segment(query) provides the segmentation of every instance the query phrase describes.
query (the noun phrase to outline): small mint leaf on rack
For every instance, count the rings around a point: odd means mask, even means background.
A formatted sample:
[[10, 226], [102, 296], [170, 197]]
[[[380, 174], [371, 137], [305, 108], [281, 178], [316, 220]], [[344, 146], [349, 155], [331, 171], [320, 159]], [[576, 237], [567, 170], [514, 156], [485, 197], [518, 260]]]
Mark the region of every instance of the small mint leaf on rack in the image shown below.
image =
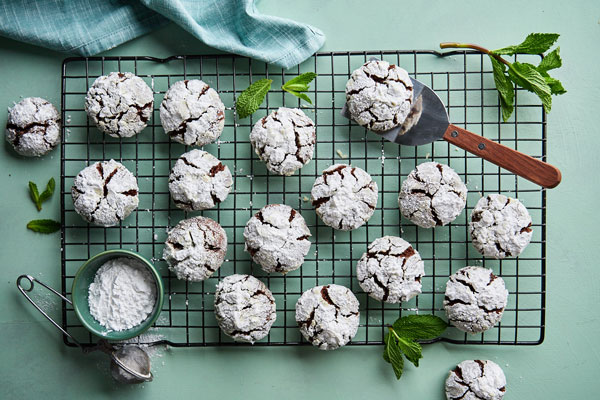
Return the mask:
[[546, 72], [550, 70], [558, 68], [562, 66], [562, 60], [560, 56], [560, 47], [557, 47], [556, 49], [546, 55], [542, 60], [536, 69], [540, 72]]
[[312, 102], [308, 96], [301, 92], [306, 92], [309, 88], [309, 83], [316, 78], [317, 74], [313, 72], [306, 72], [288, 81], [282, 85], [282, 89], [295, 96], [307, 102], [312, 105]]
[[257, 111], [271, 87], [273, 81], [270, 79], [262, 79], [253, 83], [241, 93], [236, 102], [236, 111], [239, 118], [242, 119], [247, 117], [256, 111]]
[[551, 89], [544, 78], [536, 69], [536, 67], [531, 64], [526, 63], [514, 62], [508, 67], [508, 75], [513, 82], [522, 87], [538, 95], [543, 105], [546, 112], [550, 112], [552, 104]]
[[505, 122], [508, 120], [514, 109], [514, 87], [512, 82], [506, 74], [506, 66], [491, 56], [490, 57], [493, 69], [494, 81], [499, 94], [503, 120]]
[[390, 327], [390, 332], [385, 337], [385, 346], [383, 356], [384, 360], [391, 364], [395, 375], [397, 379], [401, 378], [403, 372], [404, 362], [400, 348], [397, 342], [393, 336]]
[[436, 316], [428, 314], [423, 314], [419, 315], [410, 315], [399, 318], [392, 326], [394, 330], [399, 336], [416, 340], [431, 340], [437, 338], [444, 332], [448, 325], [444, 320]]
[[35, 232], [48, 234], [53, 233], [61, 229], [61, 223], [50, 219], [40, 219], [38, 220], [32, 220], [27, 224], [27, 228]]
[[422, 354], [422, 348], [420, 344], [410, 339], [403, 337], [398, 337], [398, 345], [403, 353], [404, 353], [405, 357], [417, 367], [419, 366], [419, 359], [423, 357]]
[[541, 54], [548, 50], [556, 41], [560, 35], [555, 33], [530, 33], [523, 42], [518, 45], [509, 46], [499, 49], [493, 51], [494, 54], [501, 55], [528, 54]]
[[40, 201], [40, 203], [42, 203], [49, 199], [53, 195], [55, 188], [55, 182], [54, 178], [51, 178], [48, 182], [44, 191], [39, 197]]
[[38, 211], [41, 211], [42, 207], [41, 204], [40, 197], [37, 186], [34, 182], [30, 181], [29, 182], [29, 190], [31, 198], [34, 203], [35, 204]]

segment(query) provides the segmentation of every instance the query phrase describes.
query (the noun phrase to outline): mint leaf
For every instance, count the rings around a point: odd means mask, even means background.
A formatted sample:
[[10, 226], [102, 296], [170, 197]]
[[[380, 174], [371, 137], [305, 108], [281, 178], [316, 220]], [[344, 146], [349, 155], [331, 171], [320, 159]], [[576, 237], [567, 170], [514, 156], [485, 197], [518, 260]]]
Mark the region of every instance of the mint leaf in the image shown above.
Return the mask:
[[537, 71], [535, 66], [525, 63], [513, 62], [508, 69], [508, 74], [511, 80], [520, 86], [538, 95], [547, 113], [551, 110], [552, 100], [551, 96], [552, 92], [548, 84], [542, 75]]
[[403, 373], [404, 361], [402, 357], [402, 353], [398, 344], [393, 336], [391, 332], [386, 335], [385, 340], [385, 345], [384, 352], [383, 356], [385, 360], [391, 364], [395, 375], [397, 379], [400, 379]]
[[46, 234], [55, 232], [60, 230], [61, 226], [60, 222], [48, 219], [41, 219], [37, 220], [32, 220], [27, 224], [27, 228], [35, 232], [44, 233]]
[[306, 92], [309, 88], [309, 83], [318, 75], [313, 72], [306, 72], [288, 81], [282, 85], [282, 89], [295, 96], [311, 104], [313, 104], [309, 97], [305, 94], [300, 92]]
[[541, 54], [548, 50], [556, 41], [560, 35], [553, 33], [530, 33], [521, 44], [514, 46], [510, 46], [495, 50], [492, 52], [498, 55], [530, 54]]
[[40, 203], [44, 202], [50, 198], [54, 192], [55, 188], [55, 182], [54, 178], [51, 178], [48, 182], [44, 191], [39, 197], [40, 201]]
[[401, 337], [416, 340], [430, 340], [436, 338], [442, 334], [448, 326], [446, 322], [440, 318], [436, 316], [428, 314], [422, 315], [410, 315], [399, 318], [393, 325], [394, 331]]
[[544, 79], [550, 88], [552, 94], [554, 95], [558, 95], [563, 94], [567, 92], [562, 85], [560, 81], [556, 79], [551, 77], [545, 72], [541, 72], [541, 74], [544, 78]]
[[245, 118], [257, 111], [271, 87], [273, 81], [269, 79], [262, 79], [253, 83], [241, 93], [236, 102], [236, 111], [240, 119]]
[[506, 68], [504, 64], [497, 60], [493, 56], [489, 56], [492, 64], [495, 84], [499, 94], [503, 119], [504, 123], [508, 120], [514, 109], [514, 86], [510, 79], [506, 74]]
[[422, 358], [422, 348], [420, 344], [413, 341], [413, 340], [402, 337], [398, 337], [398, 345], [402, 352], [404, 353], [405, 357], [417, 367], [419, 366], [419, 359]]
[[37, 186], [34, 182], [30, 181], [29, 182], [29, 187], [30, 195], [32, 200], [36, 206], [38, 211], [41, 211], [42, 208], [39, 194]]
[[540, 72], [545, 72], [549, 70], [558, 68], [562, 66], [562, 60], [560, 56], [560, 47], [557, 47], [556, 49], [544, 56], [544, 57], [536, 69]]

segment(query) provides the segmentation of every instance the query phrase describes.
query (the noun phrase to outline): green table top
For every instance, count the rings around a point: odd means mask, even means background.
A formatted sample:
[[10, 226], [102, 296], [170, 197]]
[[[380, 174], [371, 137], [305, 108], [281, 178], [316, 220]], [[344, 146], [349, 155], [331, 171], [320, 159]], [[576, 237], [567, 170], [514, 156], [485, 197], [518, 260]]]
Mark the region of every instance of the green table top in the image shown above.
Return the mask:
[[[516, 43], [532, 31], [561, 33], [560, 43], [564, 66], [555, 73], [569, 92], [555, 99], [552, 112], [548, 116], [548, 160], [562, 170], [564, 180], [558, 188], [548, 191], [547, 282], [546, 340], [536, 347], [510, 346], [465, 346], [440, 343], [426, 346], [420, 368], [407, 365], [401, 382], [395, 380], [390, 367], [381, 360], [381, 346], [350, 347], [336, 352], [321, 352], [309, 347], [212, 348], [166, 349], [153, 357], [155, 382], [133, 387], [118, 386], [109, 378], [104, 354], [83, 355], [79, 350], [64, 346], [57, 331], [22, 298], [15, 287], [16, 276], [27, 272], [54, 286], [60, 287], [60, 235], [41, 236], [25, 230], [25, 222], [39, 216], [27, 197], [27, 181], [44, 182], [59, 175], [59, 150], [36, 161], [15, 156], [5, 141], [0, 159], [1, 207], [0, 235], [4, 238], [0, 255], [3, 288], [0, 292], [0, 350], [3, 355], [0, 377], [3, 398], [65, 398], [69, 397], [105, 398], [117, 395], [139, 398], [164, 398], [175, 393], [192, 396], [231, 398], [283, 397], [288, 398], [356, 398], [400, 396], [404, 398], [443, 399], [443, 383], [449, 369], [464, 359], [480, 358], [494, 360], [504, 369], [508, 381], [506, 398], [586, 398], [596, 384], [600, 347], [593, 337], [600, 326], [594, 307], [600, 300], [594, 256], [589, 250], [595, 247], [594, 224], [597, 220], [592, 208], [600, 192], [589, 167], [599, 140], [593, 127], [600, 126], [600, 116], [594, 103], [600, 86], [596, 73], [600, 55], [591, 51], [600, 37], [600, 5], [592, 0], [565, 7], [560, 2], [530, 2], [508, 1], [492, 5], [477, 1], [433, 2], [410, 4], [411, 14], [406, 13], [407, 2], [321, 1], [287, 2], [264, 0], [258, 6], [264, 12], [308, 22], [323, 30], [328, 38], [323, 51], [389, 49], [436, 49], [441, 41], [471, 41], [493, 48]], [[0, 38], [0, 71], [2, 78], [0, 109], [5, 109], [22, 96], [39, 96], [60, 105], [60, 66], [64, 55]], [[198, 54], [215, 52], [174, 26], [170, 26], [110, 51], [106, 55], [149, 55]], [[43, 217], [60, 219], [59, 195], [44, 205]], [[57, 317], [61, 306], [48, 296], [41, 300]], [[0, 127], [6, 123], [5, 114], [0, 114]]]

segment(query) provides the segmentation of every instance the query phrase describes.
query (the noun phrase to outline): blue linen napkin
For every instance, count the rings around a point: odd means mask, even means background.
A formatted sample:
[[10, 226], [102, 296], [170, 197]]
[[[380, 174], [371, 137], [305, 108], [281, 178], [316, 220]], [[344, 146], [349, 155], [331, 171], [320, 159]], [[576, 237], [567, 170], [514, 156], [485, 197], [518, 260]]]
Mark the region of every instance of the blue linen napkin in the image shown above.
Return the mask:
[[256, 10], [255, 0], [2, 0], [0, 4], [0, 35], [59, 51], [87, 56], [99, 53], [165, 25], [171, 20], [206, 44], [217, 49], [254, 58], [286, 68], [296, 65], [306, 59], [321, 47], [325, 40], [324, 34], [315, 27], [279, 17], [263, 15]]

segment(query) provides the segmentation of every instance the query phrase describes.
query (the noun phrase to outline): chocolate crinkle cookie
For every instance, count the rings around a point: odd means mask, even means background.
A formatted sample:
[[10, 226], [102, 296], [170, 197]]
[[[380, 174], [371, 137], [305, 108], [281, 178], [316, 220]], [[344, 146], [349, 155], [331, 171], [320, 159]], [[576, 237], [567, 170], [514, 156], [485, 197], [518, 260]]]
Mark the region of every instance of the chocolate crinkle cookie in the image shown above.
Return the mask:
[[85, 111], [101, 131], [113, 137], [120, 138], [132, 137], [144, 129], [153, 112], [153, 93], [151, 88], [139, 77], [129, 72], [111, 72], [110, 74], [98, 77], [88, 91], [85, 101]]
[[402, 183], [398, 201], [402, 215], [420, 227], [427, 228], [446, 225], [454, 220], [463, 210], [466, 204], [467, 192], [466, 186], [456, 172], [449, 166], [435, 162], [426, 162], [417, 166]]
[[446, 285], [444, 306], [449, 322], [460, 330], [470, 333], [479, 333], [488, 330], [501, 320], [508, 298], [508, 293], [503, 279], [493, 274], [492, 270], [480, 267], [469, 266], [458, 270], [455, 274], [451, 275]]
[[378, 300], [390, 303], [406, 302], [421, 292], [421, 279], [424, 275], [424, 264], [418, 252], [406, 241], [399, 237], [385, 236], [374, 241], [369, 245], [367, 252], [362, 255], [357, 265], [357, 278], [362, 289], [370, 296]]
[[502, 400], [506, 391], [506, 378], [502, 369], [495, 363], [489, 360], [466, 360], [458, 364], [455, 369], [451, 370], [445, 384], [445, 392], [447, 400]]
[[227, 249], [227, 236], [223, 228], [215, 221], [209, 218], [199, 216], [180, 221], [168, 234], [163, 253], [163, 257], [166, 261], [171, 271], [175, 273], [178, 279], [193, 281], [202, 281], [210, 277], [223, 263]]
[[226, 199], [232, 188], [233, 181], [230, 169], [218, 159], [206, 151], [195, 149], [181, 155], [170, 172], [169, 180], [169, 190], [176, 206], [187, 211], [193, 211], [209, 209]]
[[361, 226], [370, 219], [374, 212], [378, 197], [378, 189], [377, 184], [366, 171], [359, 168], [343, 164], [335, 164], [323, 171], [322, 175], [316, 179], [311, 191], [311, 200], [317, 214], [325, 224], [335, 229], [344, 230], [352, 230]]
[[313, 156], [316, 137], [315, 124], [301, 109], [280, 107], [275, 111], [258, 121], [254, 126], [250, 135], [250, 140], [255, 151], [261, 160], [265, 162], [267, 168], [270, 172], [281, 175], [291, 175], [311, 160]]
[[15, 105], [9, 110], [6, 129], [6, 139], [13, 147], [16, 152], [21, 155], [31, 157], [35, 156], [39, 157], [47, 153], [56, 147], [60, 141], [60, 115], [54, 106], [46, 100], [38, 97], [25, 98]]
[[296, 319], [303, 337], [315, 346], [322, 350], [334, 350], [347, 344], [357, 333], [359, 322], [359, 302], [349, 288], [339, 285], [331, 284], [324, 286], [317, 286], [303, 293], [296, 304]]
[[224, 115], [225, 107], [217, 92], [201, 80], [185, 80], [174, 83], [167, 91], [160, 107], [160, 115], [162, 126], [171, 139], [182, 144], [193, 146], [202, 146], [214, 142], [221, 134], [224, 128]]
[[125, 166], [113, 160], [94, 163], [79, 172], [75, 179], [71, 190], [75, 211], [88, 222], [103, 226], [114, 226], [131, 214], [139, 205], [137, 179]]
[[471, 213], [470, 229], [473, 246], [484, 256], [499, 259], [518, 256], [530, 242], [532, 235], [532, 219], [527, 209], [519, 200], [499, 194], [492, 194], [480, 199]]
[[353, 72], [346, 86], [346, 97], [348, 110], [352, 118], [360, 125], [377, 132], [386, 131], [401, 125], [410, 113], [413, 96], [413, 85], [407, 72], [403, 69], [397, 66], [381, 60], [371, 60]]
[[236, 341], [253, 343], [267, 336], [276, 318], [276, 309], [275, 300], [271, 292], [264, 283], [252, 276], [235, 274], [226, 277], [217, 284], [214, 306], [216, 319], [221, 330]]
[[302, 265], [311, 245], [309, 238], [311, 234], [303, 217], [295, 210], [287, 205], [279, 204], [272, 204], [264, 207], [259, 211], [248, 221], [244, 230], [245, 244], [245, 250], [249, 252], [255, 262], [261, 265], [262, 269], [267, 272], [279, 272], [284, 274], [297, 269]]

